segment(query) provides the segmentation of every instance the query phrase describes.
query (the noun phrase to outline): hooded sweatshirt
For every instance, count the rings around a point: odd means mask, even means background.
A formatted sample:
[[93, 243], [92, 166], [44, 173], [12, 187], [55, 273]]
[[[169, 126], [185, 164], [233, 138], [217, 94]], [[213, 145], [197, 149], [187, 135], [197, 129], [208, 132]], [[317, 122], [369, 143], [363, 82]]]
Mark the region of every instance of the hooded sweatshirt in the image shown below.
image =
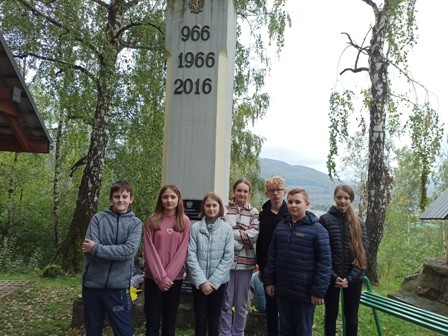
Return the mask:
[[90, 254], [86, 254], [83, 273], [83, 286], [90, 288], [124, 289], [129, 287], [133, 269], [134, 261], [134, 257], [138, 249], [140, 243], [142, 231], [142, 222], [135, 216], [134, 212], [130, 211], [122, 214], [115, 213], [110, 208], [94, 215], [89, 224], [85, 238], [95, 242]]

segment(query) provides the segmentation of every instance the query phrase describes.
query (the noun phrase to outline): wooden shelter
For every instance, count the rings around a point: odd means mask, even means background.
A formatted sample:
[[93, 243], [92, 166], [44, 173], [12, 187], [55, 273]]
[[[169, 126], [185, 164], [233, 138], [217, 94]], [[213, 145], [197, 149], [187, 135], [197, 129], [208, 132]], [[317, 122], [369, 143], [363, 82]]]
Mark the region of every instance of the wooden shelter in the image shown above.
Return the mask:
[[26, 152], [41, 153], [48, 153], [50, 150], [51, 139], [25, 82], [15, 61], [3, 37], [0, 32], [0, 151]]
[[[448, 188], [433, 202], [429, 206], [419, 219], [423, 220], [448, 220]], [[445, 263], [448, 264], [448, 247], [445, 238], [445, 234], [444, 234], [445, 254]]]
[[420, 218], [422, 220], [444, 220], [448, 219], [448, 189], [446, 189], [433, 203], [429, 205], [429, 206], [425, 211]]

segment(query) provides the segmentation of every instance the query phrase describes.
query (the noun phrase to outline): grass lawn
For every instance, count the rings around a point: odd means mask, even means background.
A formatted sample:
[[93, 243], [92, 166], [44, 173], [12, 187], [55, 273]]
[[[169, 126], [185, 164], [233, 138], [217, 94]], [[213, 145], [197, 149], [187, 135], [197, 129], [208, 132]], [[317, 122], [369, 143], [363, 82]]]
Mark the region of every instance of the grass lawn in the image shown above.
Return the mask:
[[[64, 277], [52, 280], [31, 276], [0, 275], [0, 280], [26, 279], [31, 280], [31, 284], [0, 300], [0, 335], [9, 336], [17, 336], [22, 335], [26, 336], [41, 335], [59, 336], [84, 335], [84, 331], [80, 329], [71, 329], [72, 302], [81, 294], [81, 281], [80, 276], [72, 277]], [[397, 336], [402, 335], [409, 336], [438, 335], [407, 322], [379, 313], [383, 327], [383, 336]], [[365, 336], [376, 335], [375, 323], [370, 309], [361, 306], [359, 317], [359, 336]], [[314, 331], [314, 335], [323, 335], [323, 307], [319, 306], [316, 310]], [[374, 291], [382, 293], [390, 289], [388, 283], [374, 289]], [[191, 330], [179, 330], [176, 335], [183, 336], [195, 335]], [[135, 331], [136, 336], [144, 335], [144, 327], [140, 326]], [[110, 329], [105, 329], [104, 336], [113, 335]]]

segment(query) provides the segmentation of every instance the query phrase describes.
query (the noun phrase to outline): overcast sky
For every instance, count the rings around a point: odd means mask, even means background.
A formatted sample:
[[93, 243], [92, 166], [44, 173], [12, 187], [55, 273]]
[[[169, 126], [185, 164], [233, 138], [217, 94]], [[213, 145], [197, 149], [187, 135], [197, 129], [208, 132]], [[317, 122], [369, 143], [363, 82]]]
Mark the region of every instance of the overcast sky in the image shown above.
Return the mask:
[[[274, 60], [271, 75], [267, 82], [267, 90], [271, 97], [271, 105], [266, 117], [254, 125], [254, 132], [266, 138], [260, 157], [282, 160], [290, 164], [308, 166], [327, 173], [325, 164], [328, 152], [328, 120], [329, 98], [332, 88], [353, 88], [355, 83], [359, 89], [366, 87], [367, 73], [353, 75], [348, 73], [338, 77], [338, 72], [347, 67], [353, 67], [354, 61], [353, 53], [342, 53], [346, 46], [347, 39], [341, 32], [348, 32], [353, 39], [360, 44], [373, 21], [373, 14], [370, 7], [360, 0], [352, 0], [336, 1], [332, 0], [310, 1], [289, 0], [288, 7], [292, 20], [292, 26], [286, 33], [285, 46], [278, 60]], [[433, 105], [438, 111], [444, 123], [448, 126], [448, 99], [447, 95], [448, 69], [445, 62], [448, 58], [446, 43], [444, 36], [448, 30], [446, 16], [448, 12], [448, 0], [417, 0], [418, 44], [410, 54], [410, 70], [415, 79], [425, 85], [433, 94], [431, 98]], [[358, 66], [368, 66], [364, 63]]]

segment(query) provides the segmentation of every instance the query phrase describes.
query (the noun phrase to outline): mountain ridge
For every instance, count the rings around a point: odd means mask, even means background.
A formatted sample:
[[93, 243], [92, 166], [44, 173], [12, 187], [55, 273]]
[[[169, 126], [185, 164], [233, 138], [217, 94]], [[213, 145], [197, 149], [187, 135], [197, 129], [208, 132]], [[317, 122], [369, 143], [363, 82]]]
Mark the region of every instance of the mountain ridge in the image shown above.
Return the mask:
[[268, 178], [274, 175], [278, 175], [284, 178], [286, 187], [289, 190], [295, 187], [300, 187], [306, 189], [309, 195], [311, 205], [311, 209], [326, 211], [333, 203], [333, 196], [334, 188], [339, 183], [331, 181], [329, 176], [315, 169], [300, 165], [292, 165], [280, 160], [265, 158], [260, 158], [261, 177], [266, 180]]

